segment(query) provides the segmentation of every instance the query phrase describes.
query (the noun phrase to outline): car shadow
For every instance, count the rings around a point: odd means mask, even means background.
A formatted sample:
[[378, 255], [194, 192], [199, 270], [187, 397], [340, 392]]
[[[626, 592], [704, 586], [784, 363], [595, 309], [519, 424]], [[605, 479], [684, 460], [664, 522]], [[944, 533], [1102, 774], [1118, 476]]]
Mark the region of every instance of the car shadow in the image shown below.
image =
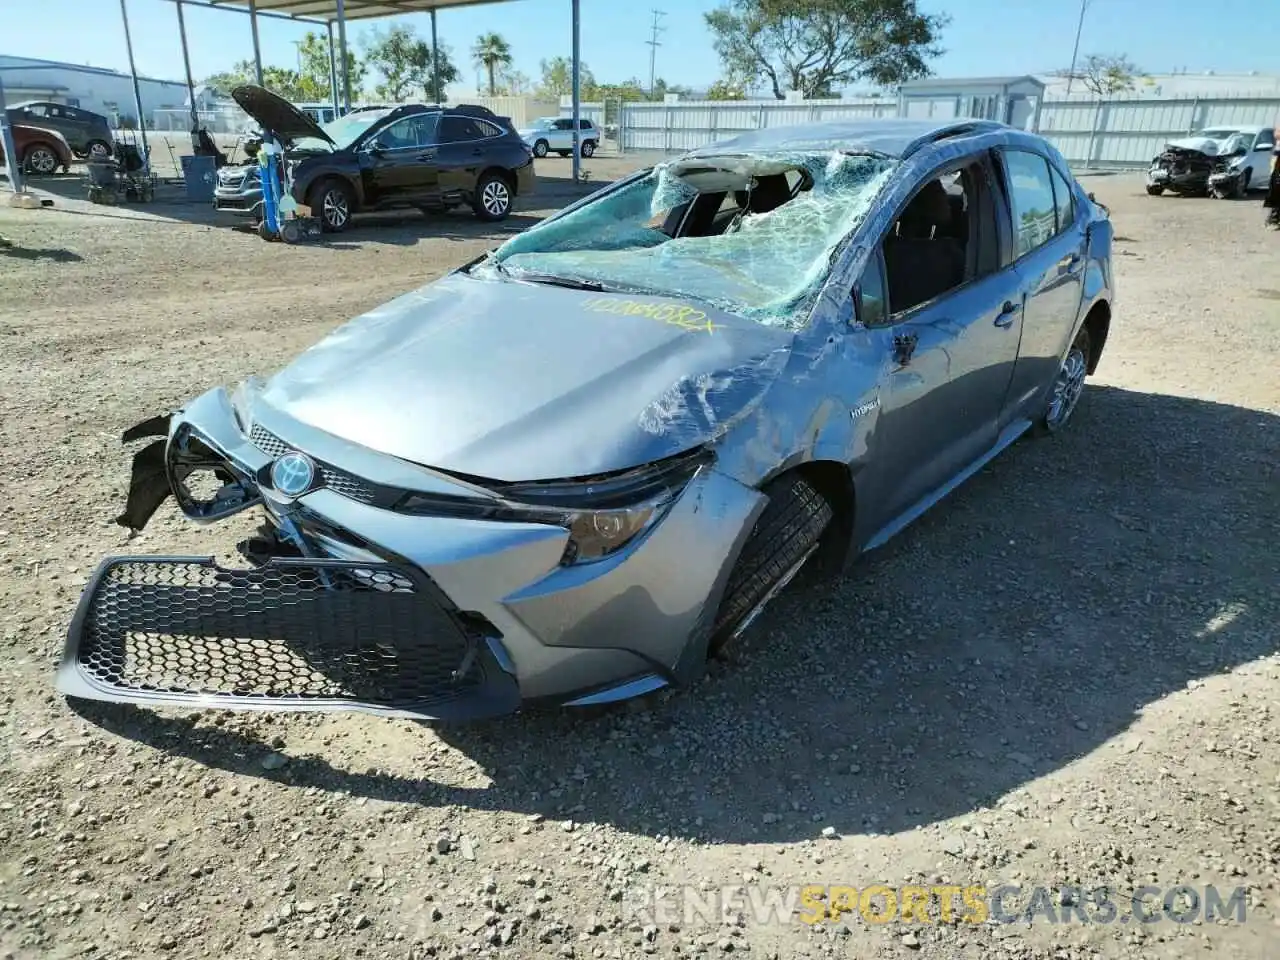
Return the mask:
[[790, 841], [813, 836], [825, 825], [847, 834], [905, 831], [969, 812], [1099, 749], [1141, 749], [1129, 731], [1147, 705], [1278, 650], [1276, 463], [1280, 463], [1280, 417], [1207, 401], [1091, 385], [1069, 430], [1049, 440], [1020, 442], [883, 550], [860, 561], [848, 578], [783, 594], [748, 634], [728, 664], [716, 664], [694, 689], [590, 714], [565, 710], [536, 711], [477, 726], [431, 728], [485, 772], [489, 786], [460, 787], [434, 779], [431, 769], [407, 770], [405, 758], [430, 756], [424, 727], [402, 723], [384, 735], [408, 741], [393, 757], [351, 756], [351, 768], [335, 764], [318, 737], [280, 770], [267, 771], [259, 764], [267, 744], [210, 719], [76, 701], [76, 710], [109, 730], [214, 768], [357, 796], [434, 806], [448, 804], [606, 823], [638, 833], [690, 836], [709, 843]]
[[61, 263], [76, 262], [82, 262], [84, 258], [73, 251], [63, 248], [32, 248], [15, 245], [9, 246], [0, 245], [0, 256], [12, 259], [33, 261], [40, 260], [50, 260]]

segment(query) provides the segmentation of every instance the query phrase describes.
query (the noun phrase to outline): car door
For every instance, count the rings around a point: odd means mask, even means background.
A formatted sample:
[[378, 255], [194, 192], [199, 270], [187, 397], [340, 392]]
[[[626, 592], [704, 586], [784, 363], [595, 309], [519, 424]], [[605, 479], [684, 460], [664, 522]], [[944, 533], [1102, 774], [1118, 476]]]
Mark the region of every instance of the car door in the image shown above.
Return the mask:
[[1252, 146], [1248, 162], [1251, 170], [1250, 179], [1250, 189], [1265, 189], [1269, 182], [1271, 161], [1276, 143], [1276, 137], [1274, 128], [1265, 128], [1259, 132]]
[[572, 149], [573, 136], [572, 119], [561, 118], [554, 121], [554, 127], [549, 141], [552, 149], [558, 151], [568, 151]]
[[[869, 547], [878, 545], [934, 502], [970, 466], [994, 448], [1017, 354], [1021, 322], [1017, 299], [1019, 280], [1011, 271], [1000, 269], [1001, 233], [997, 216], [995, 174], [985, 156], [969, 158], [941, 173], [945, 177], [963, 171], [967, 180], [964, 231], [967, 235], [965, 272], [960, 284], [908, 309], [896, 309], [894, 290], [900, 288], [884, 255], [885, 236], [859, 288], [860, 316], [866, 317], [872, 355], [881, 357], [879, 412], [871, 451], [859, 479], [859, 499], [870, 512], [859, 525]], [[868, 305], [868, 290], [878, 290], [887, 311]]]
[[1021, 286], [1022, 330], [1020, 347], [1010, 390], [1008, 419], [1038, 416], [1046, 389], [1053, 381], [1075, 330], [1083, 295], [1083, 273], [1086, 250], [1085, 214], [1073, 188], [1074, 180], [1045, 155], [1027, 150], [1006, 148], [997, 152], [1013, 244], [1010, 256]]
[[361, 173], [367, 201], [375, 205], [410, 204], [431, 199], [439, 194], [436, 133], [440, 115], [434, 112], [415, 114], [398, 119], [375, 133], [360, 151]]
[[442, 199], [447, 202], [457, 201], [474, 190], [480, 172], [490, 164], [492, 146], [503, 132], [497, 126], [483, 119], [460, 115], [444, 115], [440, 124], [438, 156], [439, 184]]

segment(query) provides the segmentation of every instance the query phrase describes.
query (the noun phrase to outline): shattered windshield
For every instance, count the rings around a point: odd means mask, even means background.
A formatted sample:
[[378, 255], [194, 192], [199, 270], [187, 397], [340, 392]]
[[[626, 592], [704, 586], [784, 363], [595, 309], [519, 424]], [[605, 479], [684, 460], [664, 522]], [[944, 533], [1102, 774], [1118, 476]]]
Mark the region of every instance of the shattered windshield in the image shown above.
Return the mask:
[[[378, 121], [391, 112], [389, 109], [374, 109], [353, 112], [321, 125], [321, 129], [328, 135], [338, 149], [343, 149], [348, 147]], [[325, 142], [317, 138], [303, 136], [296, 141], [295, 147], [303, 149], [333, 149]]]
[[696, 299], [762, 323], [791, 327], [801, 324], [800, 306], [818, 291], [829, 272], [834, 252], [865, 216], [898, 162], [886, 156], [815, 151], [683, 159], [658, 165], [644, 175], [580, 209], [534, 227], [506, 242], [474, 273], [540, 282], [574, 282], [595, 289]]

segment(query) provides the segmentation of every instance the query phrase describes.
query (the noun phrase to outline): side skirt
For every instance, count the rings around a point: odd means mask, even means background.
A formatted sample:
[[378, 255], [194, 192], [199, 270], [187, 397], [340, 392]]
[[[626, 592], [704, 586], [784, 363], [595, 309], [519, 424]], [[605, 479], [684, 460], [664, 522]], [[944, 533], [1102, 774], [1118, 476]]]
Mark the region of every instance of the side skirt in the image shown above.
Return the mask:
[[878, 531], [863, 548], [863, 552], [878, 548], [917, 519], [980, 470], [1015, 441], [1032, 426], [1032, 420], [1024, 419], [1011, 423], [1002, 431], [995, 444], [986, 452], [950, 480], [921, 499]]

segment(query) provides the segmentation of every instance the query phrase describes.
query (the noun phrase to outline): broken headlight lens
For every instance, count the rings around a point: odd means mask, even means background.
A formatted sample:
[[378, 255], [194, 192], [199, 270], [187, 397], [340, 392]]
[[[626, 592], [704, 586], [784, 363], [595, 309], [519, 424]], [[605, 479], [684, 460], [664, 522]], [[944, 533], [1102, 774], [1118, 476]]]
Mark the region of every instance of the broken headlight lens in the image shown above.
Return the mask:
[[646, 530], [661, 517], [674, 499], [674, 493], [665, 499], [625, 508], [569, 514], [565, 518], [570, 537], [561, 561], [564, 565], [602, 559], [624, 546]]
[[696, 450], [642, 467], [596, 478], [540, 483], [503, 484], [487, 487], [501, 499], [496, 500], [455, 498], [416, 493], [406, 495], [395, 507], [398, 511], [423, 515], [469, 517], [478, 519], [551, 524], [565, 528], [570, 535], [560, 564], [569, 565], [603, 559], [619, 550], [656, 524], [711, 456], [705, 450]]

